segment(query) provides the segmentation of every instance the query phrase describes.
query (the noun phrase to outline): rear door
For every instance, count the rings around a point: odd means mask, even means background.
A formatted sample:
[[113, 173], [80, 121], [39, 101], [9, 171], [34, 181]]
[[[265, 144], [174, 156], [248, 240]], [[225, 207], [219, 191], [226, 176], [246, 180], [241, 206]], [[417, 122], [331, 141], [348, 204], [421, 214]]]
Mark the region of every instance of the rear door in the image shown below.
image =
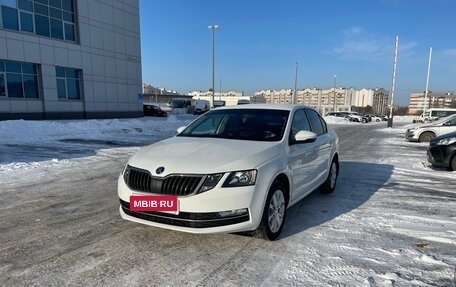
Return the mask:
[[326, 179], [331, 158], [331, 151], [332, 149], [330, 136], [327, 128], [326, 123], [316, 111], [312, 109], [304, 109], [310, 124], [312, 132], [317, 133], [317, 138], [315, 142], [315, 149], [317, 154], [317, 158], [314, 163], [316, 164], [314, 173], [315, 179], [315, 186], [312, 188], [316, 188]]

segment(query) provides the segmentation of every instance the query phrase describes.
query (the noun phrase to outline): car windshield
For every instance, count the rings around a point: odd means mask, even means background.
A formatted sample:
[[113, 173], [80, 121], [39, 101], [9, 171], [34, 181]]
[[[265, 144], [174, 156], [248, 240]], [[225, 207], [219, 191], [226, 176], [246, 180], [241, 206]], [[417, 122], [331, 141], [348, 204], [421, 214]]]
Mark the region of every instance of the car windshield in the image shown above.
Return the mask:
[[241, 140], [262, 141], [280, 141], [283, 136], [288, 118], [289, 111], [285, 110], [253, 109], [225, 109], [221, 110], [214, 110], [205, 114], [192, 123], [177, 136], [188, 137], [209, 137]]

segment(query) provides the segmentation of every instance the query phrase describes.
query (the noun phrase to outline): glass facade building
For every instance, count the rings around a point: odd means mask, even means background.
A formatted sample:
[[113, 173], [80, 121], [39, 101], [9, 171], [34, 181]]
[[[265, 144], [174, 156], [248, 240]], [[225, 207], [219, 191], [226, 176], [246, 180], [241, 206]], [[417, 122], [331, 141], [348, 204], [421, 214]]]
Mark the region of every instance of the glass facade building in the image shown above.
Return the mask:
[[139, 27], [139, 0], [0, 0], [0, 119], [91, 118], [122, 117], [142, 116], [141, 89], [141, 59]]

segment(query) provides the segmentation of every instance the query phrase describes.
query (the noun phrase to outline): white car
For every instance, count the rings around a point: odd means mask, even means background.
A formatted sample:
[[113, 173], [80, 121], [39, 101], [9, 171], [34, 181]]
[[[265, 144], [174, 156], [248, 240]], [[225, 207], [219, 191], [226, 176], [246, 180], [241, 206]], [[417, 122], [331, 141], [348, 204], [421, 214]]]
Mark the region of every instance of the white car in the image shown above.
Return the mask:
[[369, 115], [365, 115], [369, 118], [370, 118], [370, 121], [375, 122], [381, 122], [382, 120], [382, 118], [376, 115], [370, 114]]
[[129, 160], [118, 180], [118, 194], [120, 201], [120, 214], [125, 219], [153, 226], [194, 233], [226, 233], [252, 231], [256, 235], [272, 240], [276, 239], [283, 229], [287, 208], [319, 188], [322, 193], [334, 192], [339, 171], [338, 137], [314, 109], [300, 105], [241, 105], [239, 106], [218, 108], [205, 113], [186, 127], [178, 128], [178, 135], [143, 148]]
[[406, 139], [409, 141], [428, 142], [432, 139], [438, 136], [455, 131], [456, 131], [456, 114], [454, 114], [449, 116], [442, 118], [434, 122], [420, 125], [413, 128], [408, 129], [405, 135]]

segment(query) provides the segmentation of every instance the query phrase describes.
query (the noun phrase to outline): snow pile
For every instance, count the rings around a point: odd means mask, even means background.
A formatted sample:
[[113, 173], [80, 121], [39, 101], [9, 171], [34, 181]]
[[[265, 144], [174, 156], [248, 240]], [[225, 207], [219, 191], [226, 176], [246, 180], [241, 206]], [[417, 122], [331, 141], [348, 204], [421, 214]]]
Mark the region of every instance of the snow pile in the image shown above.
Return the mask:
[[403, 123], [412, 123], [414, 118], [416, 118], [416, 116], [394, 116], [393, 119], [393, 124], [394, 122]]
[[187, 115], [185, 116], [171, 116], [165, 119], [159, 118], [151, 118], [147, 117], [134, 119], [118, 119], [96, 120], [82, 120], [30, 121], [22, 120], [0, 121], [0, 143], [14, 144], [28, 142], [40, 142], [53, 140], [68, 139], [68, 138], [91, 139], [123, 137], [127, 134], [146, 134], [151, 135], [163, 133], [170, 134], [175, 133], [178, 127], [186, 125], [196, 117]]
[[347, 118], [332, 116], [325, 116], [324, 118], [327, 123], [330, 124], [349, 124], [350, 122]]

